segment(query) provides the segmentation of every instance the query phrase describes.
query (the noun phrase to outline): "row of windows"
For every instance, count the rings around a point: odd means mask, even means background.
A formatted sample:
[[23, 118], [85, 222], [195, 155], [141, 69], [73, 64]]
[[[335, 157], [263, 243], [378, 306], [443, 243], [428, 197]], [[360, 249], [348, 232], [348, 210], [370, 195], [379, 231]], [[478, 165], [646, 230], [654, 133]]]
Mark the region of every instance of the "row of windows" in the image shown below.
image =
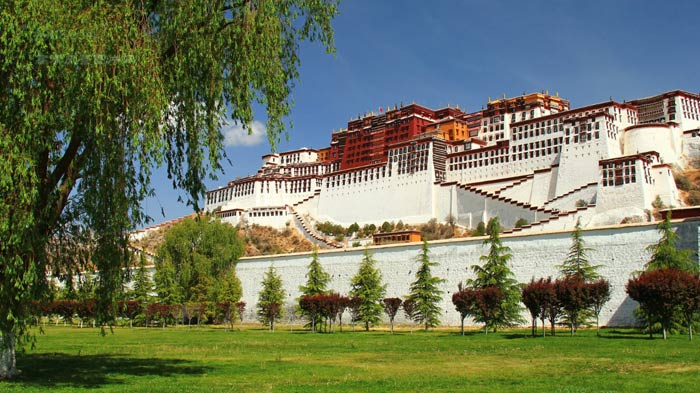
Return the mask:
[[254, 182], [247, 182], [249, 183], [237, 184], [232, 187], [230, 187], [207, 194], [207, 199], [206, 203], [211, 204], [219, 203], [230, 200], [236, 197], [253, 194], [254, 190]]
[[340, 175], [336, 175], [329, 177], [326, 183], [326, 188], [341, 186], [348, 184], [352, 184], [369, 181], [385, 177], [385, 171], [386, 167], [383, 166], [364, 170], [352, 172]]
[[602, 170], [602, 186], [617, 186], [636, 182], [636, 168], [634, 160], [626, 160], [624, 161], [604, 164]]
[[249, 218], [250, 217], [269, 217], [282, 216], [286, 216], [287, 214], [286, 210], [274, 210], [272, 211], [255, 211], [248, 213]]

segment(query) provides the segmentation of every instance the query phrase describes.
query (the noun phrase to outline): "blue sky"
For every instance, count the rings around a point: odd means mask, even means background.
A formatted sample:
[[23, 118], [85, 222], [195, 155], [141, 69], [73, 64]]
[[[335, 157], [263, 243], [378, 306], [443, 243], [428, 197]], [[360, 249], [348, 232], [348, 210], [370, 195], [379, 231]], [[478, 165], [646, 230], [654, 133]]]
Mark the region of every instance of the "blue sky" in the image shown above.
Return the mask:
[[[479, 110], [489, 98], [547, 90], [570, 100], [573, 108], [614, 98], [619, 101], [652, 95], [675, 89], [698, 92], [700, 88], [700, 1], [630, 1], [626, 0], [590, 1], [557, 0], [541, 1], [373, 0], [343, 0], [334, 24], [337, 54], [328, 56], [319, 44], [302, 44], [300, 78], [292, 95], [295, 103], [290, 119], [294, 127], [288, 130], [289, 138], [277, 147], [282, 151], [303, 147], [322, 148], [329, 144], [331, 131], [345, 126], [351, 117], [389, 105], [414, 102], [434, 108], [457, 104], [469, 112]], [[206, 183], [209, 188], [219, 187], [232, 179], [254, 173], [260, 167], [260, 156], [271, 151], [264, 134], [265, 112], [261, 107], [257, 113], [256, 135], [244, 136], [231, 126], [224, 130], [228, 143], [226, 151], [232, 164], [224, 163], [224, 173]], [[144, 202], [143, 207], [156, 223], [191, 213], [191, 209], [178, 201], [169, 181], [159, 170], [153, 180], [157, 196]]]

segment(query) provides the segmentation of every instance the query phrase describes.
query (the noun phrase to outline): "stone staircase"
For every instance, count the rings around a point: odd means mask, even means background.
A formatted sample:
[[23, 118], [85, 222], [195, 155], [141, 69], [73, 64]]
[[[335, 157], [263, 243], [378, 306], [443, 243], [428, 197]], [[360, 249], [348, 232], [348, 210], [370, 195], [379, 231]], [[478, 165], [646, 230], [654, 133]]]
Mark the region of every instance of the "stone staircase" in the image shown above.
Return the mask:
[[543, 228], [546, 225], [568, 217], [573, 218], [572, 215], [579, 215], [589, 209], [595, 208], [596, 204], [589, 204], [589, 205], [577, 208], [573, 210], [556, 212], [551, 217], [547, 218], [531, 223], [522, 226], [518, 228], [513, 228], [502, 232], [505, 234], [517, 233], [525, 231], [528, 232], [539, 229], [543, 231], [547, 229]]
[[298, 211], [294, 209], [294, 206], [287, 206], [294, 217], [295, 226], [308, 240], [317, 246], [324, 249], [334, 249], [343, 248], [343, 245], [334, 241], [328, 239], [323, 235], [319, 233], [314, 229], [313, 225], [306, 220]]
[[575, 189], [569, 191], [563, 194], [557, 196], [547, 201], [542, 206], [546, 206], [551, 204], [575, 193], [581, 191], [590, 187], [596, 186], [599, 184], [596, 182], [593, 182], [586, 184], [579, 187]]
[[513, 188], [525, 182], [534, 178], [534, 174], [530, 174], [525, 176], [518, 180], [502, 188], [501, 188], [494, 192], [495, 195], [500, 195], [501, 193]]

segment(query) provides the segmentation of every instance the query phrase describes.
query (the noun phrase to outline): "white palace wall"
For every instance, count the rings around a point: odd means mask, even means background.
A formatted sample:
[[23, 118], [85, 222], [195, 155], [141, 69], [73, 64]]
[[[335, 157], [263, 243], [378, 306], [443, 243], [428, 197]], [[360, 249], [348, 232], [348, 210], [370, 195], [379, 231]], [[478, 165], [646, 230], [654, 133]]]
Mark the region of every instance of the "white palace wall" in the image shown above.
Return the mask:
[[[650, 257], [646, 247], [658, 241], [659, 237], [655, 224], [642, 224], [584, 230], [584, 240], [587, 246], [592, 248], [589, 255], [592, 264], [601, 265], [599, 273], [610, 281], [613, 295], [601, 314], [601, 324], [611, 326], [628, 326], [636, 323], [632, 313], [636, 305], [625, 293], [625, 286], [632, 273], [641, 270]], [[510, 265], [518, 281], [524, 283], [535, 277], [558, 276], [558, 264], [564, 260], [571, 244], [570, 232], [553, 232], [527, 235], [502, 235], [503, 244], [511, 248], [513, 256]], [[452, 293], [457, 289], [458, 283], [474, 276], [468, 266], [479, 263], [479, 257], [487, 251], [482, 244], [483, 238], [471, 238], [430, 242], [430, 259], [440, 264], [431, 270], [434, 275], [446, 280], [442, 285], [443, 294], [441, 322], [447, 326], [459, 326], [459, 317], [451, 302]], [[287, 295], [287, 308], [293, 306], [300, 295], [299, 286], [305, 283], [307, 267], [311, 259], [309, 253], [243, 258], [237, 264], [237, 272], [243, 287], [243, 300], [249, 305], [245, 320], [255, 321], [255, 306], [264, 272], [273, 264], [282, 278]], [[416, 258], [421, 248], [421, 243], [379, 246], [370, 248], [387, 288], [386, 297], [403, 297], [408, 294], [410, 284], [414, 279], [418, 263]], [[342, 294], [349, 293], [351, 277], [358, 271], [364, 249], [354, 248], [345, 250], [319, 251], [319, 260], [323, 267], [331, 276], [330, 288]], [[700, 220], [673, 223], [681, 240], [681, 247], [692, 249], [697, 260]], [[523, 317], [529, 322], [529, 317], [524, 310]], [[349, 318], [347, 312], [344, 316], [346, 323]]]

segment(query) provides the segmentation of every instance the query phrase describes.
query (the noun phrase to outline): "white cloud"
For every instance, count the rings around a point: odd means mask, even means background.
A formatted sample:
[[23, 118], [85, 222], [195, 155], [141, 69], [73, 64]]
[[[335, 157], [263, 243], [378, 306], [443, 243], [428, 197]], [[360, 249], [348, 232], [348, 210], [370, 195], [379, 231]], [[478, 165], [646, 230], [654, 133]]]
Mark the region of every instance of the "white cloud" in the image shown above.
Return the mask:
[[267, 136], [266, 133], [266, 128], [264, 124], [256, 120], [251, 125], [251, 127], [247, 130], [240, 124], [235, 124], [227, 123], [222, 128], [222, 133], [224, 136], [224, 146], [250, 146], [257, 145], [265, 141]]

